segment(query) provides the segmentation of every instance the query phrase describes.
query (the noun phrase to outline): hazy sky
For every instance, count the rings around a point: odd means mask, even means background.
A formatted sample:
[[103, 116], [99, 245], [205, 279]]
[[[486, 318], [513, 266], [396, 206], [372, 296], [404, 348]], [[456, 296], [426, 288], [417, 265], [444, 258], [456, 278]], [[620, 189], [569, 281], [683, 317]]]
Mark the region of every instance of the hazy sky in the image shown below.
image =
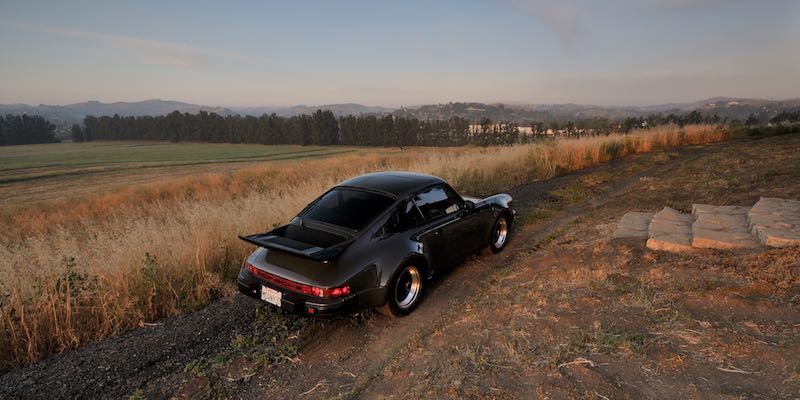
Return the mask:
[[14, 1], [0, 0], [0, 103], [63, 104], [88, 100], [129, 101], [158, 98], [222, 106], [356, 103], [392, 106], [458, 101], [557, 103], [563, 102], [628, 105], [697, 100], [712, 96], [784, 98], [800, 97], [800, 1], [676, 0], [533, 0], [327, 1], [226, 2], [183, 1]]

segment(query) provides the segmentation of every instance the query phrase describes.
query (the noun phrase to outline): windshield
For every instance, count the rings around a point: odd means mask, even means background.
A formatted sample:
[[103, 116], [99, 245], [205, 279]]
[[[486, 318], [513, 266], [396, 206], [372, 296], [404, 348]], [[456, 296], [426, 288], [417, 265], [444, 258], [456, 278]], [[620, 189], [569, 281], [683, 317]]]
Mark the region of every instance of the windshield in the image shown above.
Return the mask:
[[304, 213], [302, 217], [355, 230], [361, 230], [379, 214], [395, 202], [392, 198], [379, 194], [348, 188], [335, 188], [323, 196]]

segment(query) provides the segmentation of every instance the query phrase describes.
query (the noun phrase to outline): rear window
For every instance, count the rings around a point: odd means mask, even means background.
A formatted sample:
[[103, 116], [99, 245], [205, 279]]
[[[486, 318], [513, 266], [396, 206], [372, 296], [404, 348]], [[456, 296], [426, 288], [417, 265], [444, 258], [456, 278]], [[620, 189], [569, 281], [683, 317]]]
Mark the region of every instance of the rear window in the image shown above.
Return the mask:
[[369, 192], [346, 188], [335, 188], [323, 196], [302, 215], [302, 217], [355, 230], [361, 230], [379, 214], [392, 205], [394, 200], [387, 196]]

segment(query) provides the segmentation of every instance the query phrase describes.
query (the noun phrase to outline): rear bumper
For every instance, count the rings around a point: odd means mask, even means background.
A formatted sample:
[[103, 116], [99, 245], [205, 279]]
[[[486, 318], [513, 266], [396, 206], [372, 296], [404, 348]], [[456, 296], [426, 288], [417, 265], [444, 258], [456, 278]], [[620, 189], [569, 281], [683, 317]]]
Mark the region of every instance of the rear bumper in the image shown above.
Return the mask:
[[282, 292], [280, 308], [288, 312], [311, 317], [328, 318], [343, 314], [352, 312], [357, 310], [359, 302], [356, 294], [352, 294], [348, 296], [339, 298], [322, 298], [310, 296], [295, 292], [262, 280], [252, 275], [246, 268], [242, 268], [237, 279], [237, 285], [240, 292], [253, 298], [260, 300], [261, 287], [264, 286]]

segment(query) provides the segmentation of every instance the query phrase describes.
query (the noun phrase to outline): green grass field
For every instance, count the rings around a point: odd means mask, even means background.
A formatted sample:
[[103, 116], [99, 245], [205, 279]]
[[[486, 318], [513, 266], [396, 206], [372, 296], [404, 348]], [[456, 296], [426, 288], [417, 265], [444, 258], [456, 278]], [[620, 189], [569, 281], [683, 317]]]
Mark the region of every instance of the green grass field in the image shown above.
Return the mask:
[[328, 157], [354, 152], [353, 148], [334, 146], [270, 146], [250, 144], [171, 143], [166, 142], [92, 142], [88, 143], [59, 143], [0, 147], [0, 199], [5, 207], [25, 202], [44, 200], [77, 194], [86, 194], [129, 184], [144, 183], [157, 178], [177, 177], [204, 172], [216, 172], [234, 169], [262, 162]]
[[337, 147], [301, 146], [269, 146], [249, 144], [168, 143], [161, 142], [93, 142], [89, 143], [64, 143], [0, 147], [0, 169], [4, 178], [10, 171], [47, 168], [82, 167], [105, 165], [116, 165], [121, 166], [133, 164], [173, 165], [177, 164], [194, 163], [255, 161], [313, 156], [335, 153], [340, 153], [349, 149]]

